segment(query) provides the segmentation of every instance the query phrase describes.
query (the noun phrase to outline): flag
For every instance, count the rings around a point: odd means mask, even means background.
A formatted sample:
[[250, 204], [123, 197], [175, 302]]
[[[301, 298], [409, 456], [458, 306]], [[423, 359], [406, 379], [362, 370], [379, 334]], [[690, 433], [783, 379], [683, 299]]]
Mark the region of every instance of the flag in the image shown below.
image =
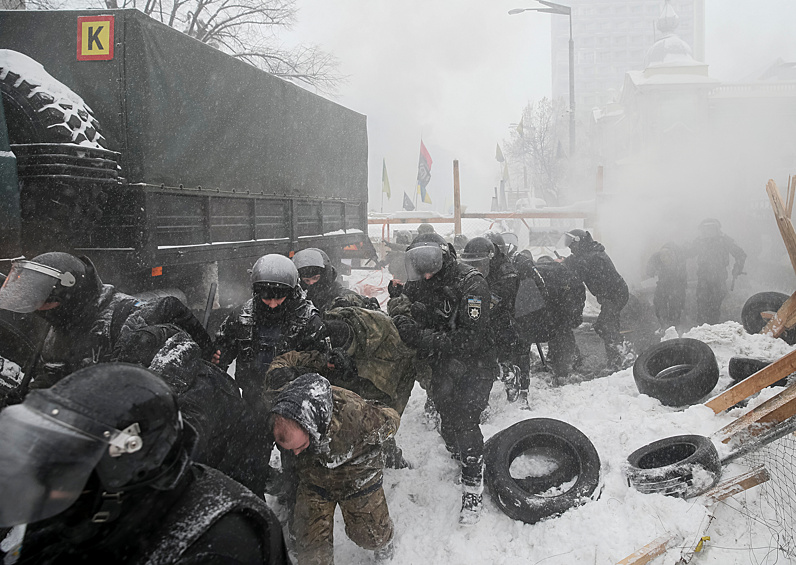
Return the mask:
[[418, 192], [421, 196], [421, 200], [425, 203], [431, 203], [431, 199], [426, 189], [426, 187], [431, 177], [430, 171], [432, 164], [432, 158], [421, 140], [419, 163], [417, 180]]
[[502, 179], [504, 182], [506, 186], [510, 186], [509, 173], [508, 165], [507, 162], [504, 162], [502, 174]]
[[516, 129], [517, 133], [522, 137], [524, 136], [524, 130], [522, 120], [521, 120], [518, 125]]
[[387, 160], [383, 159], [382, 183], [382, 192], [386, 194], [388, 199], [391, 197], [391, 192], [386, 166], [386, 161]]
[[403, 200], [403, 209], [408, 211], [412, 211], [416, 208], [415, 207], [412, 201], [404, 191]]
[[497, 145], [496, 143], [496, 153], [495, 157], [498, 162], [504, 162], [505, 160], [504, 156], [498, 143]]

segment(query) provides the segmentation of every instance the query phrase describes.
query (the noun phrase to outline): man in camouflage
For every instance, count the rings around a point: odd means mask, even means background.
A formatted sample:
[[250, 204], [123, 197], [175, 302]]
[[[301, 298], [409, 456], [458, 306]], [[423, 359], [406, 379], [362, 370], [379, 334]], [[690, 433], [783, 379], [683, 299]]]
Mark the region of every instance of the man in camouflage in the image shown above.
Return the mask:
[[277, 397], [271, 410], [270, 422], [276, 443], [284, 450], [292, 452], [296, 458], [296, 470], [299, 480], [293, 523], [298, 561], [303, 565], [332, 565], [334, 561], [333, 529], [335, 509], [340, 506], [349, 538], [363, 548], [375, 551], [377, 560], [390, 560], [393, 552], [393, 526], [383, 489], [383, 463], [381, 445], [396, 434], [401, 418], [393, 409], [364, 399], [347, 390], [331, 386], [328, 380], [318, 374], [310, 373], [299, 377], [287, 385]]

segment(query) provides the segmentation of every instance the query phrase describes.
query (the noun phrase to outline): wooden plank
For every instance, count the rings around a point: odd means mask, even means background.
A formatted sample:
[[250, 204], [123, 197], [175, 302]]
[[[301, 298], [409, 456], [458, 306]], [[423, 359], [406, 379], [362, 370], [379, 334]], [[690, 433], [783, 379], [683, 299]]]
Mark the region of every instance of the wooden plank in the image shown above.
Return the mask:
[[620, 561], [615, 565], [643, 565], [662, 554], [675, 545], [682, 539], [679, 535], [669, 533], [654, 540]]
[[699, 497], [699, 501], [707, 506], [712, 505], [723, 500], [748, 489], [763, 483], [770, 479], [770, 475], [765, 467], [761, 465], [747, 472], [723, 481]]
[[717, 414], [731, 407], [759, 391], [796, 371], [796, 349], [778, 360], [731, 387], [705, 404]]
[[766, 424], [776, 424], [782, 422], [796, 414], [796, 383], [750, 411], [716, 432], [710, 436], [724, 443], [736, 437], [743, 441], [742, 436], [754, 437], [767, 429]]
[[792, 213], [794, 202], [794, 196], [796, 193], [796, 175], [790, 175], [789, 178], [788, 192], [787, 196], [786, 209], [787, 217], [792, 220]]
[[785, 206], [782, 201], [779, 191], [773, 179], [769, 179], [766, 188], [775, 216], [776, 221], [788, 253], [794, 271], [796, 274], [796, 233]]
[[760, 333], [766, 335], [771, 335], [776, 338], [780, 336], [785, 330], [793, 326], [796, 321], [796, 292], [785, 301], [785, 302], [773, 316], [769, 320]]

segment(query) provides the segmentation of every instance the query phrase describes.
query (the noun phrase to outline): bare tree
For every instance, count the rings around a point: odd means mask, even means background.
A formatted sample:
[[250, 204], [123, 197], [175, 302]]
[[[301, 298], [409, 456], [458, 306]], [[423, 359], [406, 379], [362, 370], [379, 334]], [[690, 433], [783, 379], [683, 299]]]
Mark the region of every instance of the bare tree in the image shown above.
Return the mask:
[[535, 103], [531, 102], [524, 108], [521, 122], [506, 145], [506, 153], [510, 163], [514, 166], [521, 164], [523, 168], [531, 173], [537, 195], [542, 197], [549, 205], [559, 205], [562, 181], [565, 175], [568, 158], [563, 149], [562, 140], [566, 139], [567, 123], [566, 108], [562, 100], [552, 101], [544, 97]]
[[67, 1], [73, 7], [82, 5], [86, 7], [111, 9], [132, 8], [137, 9], [157, 20], [214, 47], [282, 78], [297, 82], [326, 93], [332, 93], [344, 77], [337, 72], [337, 60], [330, 54], [313, 45], [302, 45], [293, 48], [285, 47], [279, 42], [278, 35], [280, 31], [290, 29], [297, 20], [297, 0], [27, 0], [40, 8], [59, 8]]

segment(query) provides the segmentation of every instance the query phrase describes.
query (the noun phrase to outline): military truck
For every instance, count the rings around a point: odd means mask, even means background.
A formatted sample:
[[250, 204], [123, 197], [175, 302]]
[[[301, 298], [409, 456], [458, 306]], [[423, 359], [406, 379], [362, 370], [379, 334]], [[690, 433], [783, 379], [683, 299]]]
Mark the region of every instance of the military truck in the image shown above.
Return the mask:
[[247, 269], [263, 253], [291, 253], [310, 246], [323, 248], [337, 264], [346, 259], [376, 257], [367, 235], [367, 142], [366, 117], [236, 59], [133, 10], [102, 11], [0, 11], [0, 84], [9, 149], [0, 148], [0, 256], [4, 259], [58, 250], [89, 256], [103, 279], [128, 293], [181, 291], [192, 308], [203, 307], [211, 287], [218, 282], [220, 306], [231, 306], [249, 294]]

